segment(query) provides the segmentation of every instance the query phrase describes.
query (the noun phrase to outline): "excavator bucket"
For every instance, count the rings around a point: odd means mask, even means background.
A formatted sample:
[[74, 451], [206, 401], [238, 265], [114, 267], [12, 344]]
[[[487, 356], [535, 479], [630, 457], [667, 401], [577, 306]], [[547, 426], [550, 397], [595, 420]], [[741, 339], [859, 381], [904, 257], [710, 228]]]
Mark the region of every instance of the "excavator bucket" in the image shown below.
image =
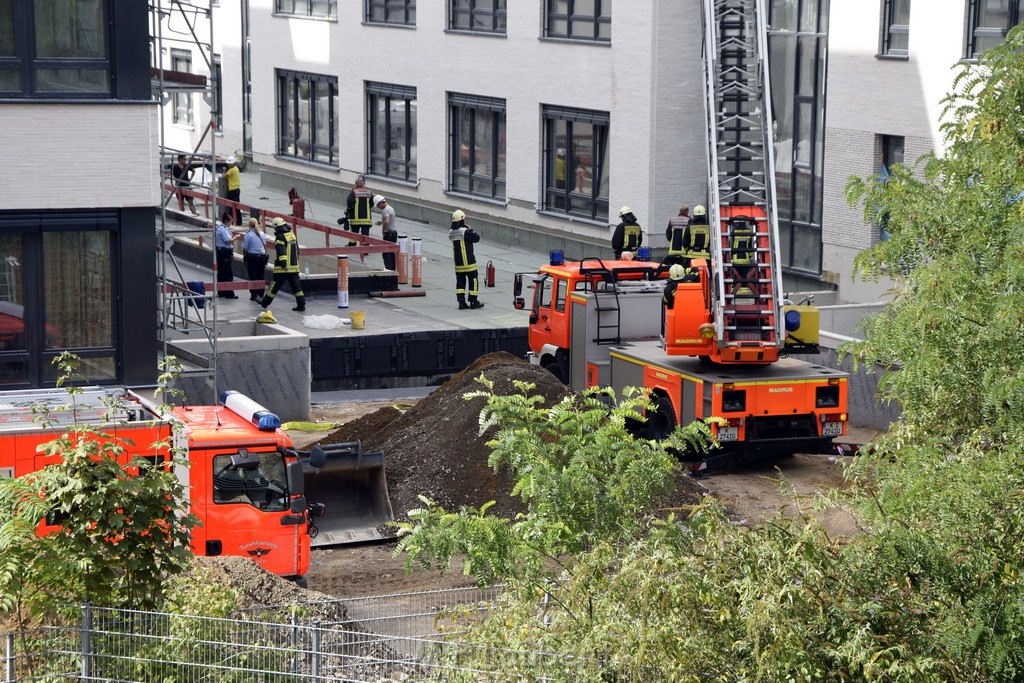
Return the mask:
[[394, 519], [386, 481], [383, 454], [379, 452], [363, 453], [361, 441], [345, 443], [314, 446], [303, 461], [305, 492], [306, 499], [312, 503], [321, 503], [325, 505], [324, 515], [315, 522], [318, 532], [312, 542], [313, 547], [340, 545], [392, 538], [396, 533], [383, 526]]

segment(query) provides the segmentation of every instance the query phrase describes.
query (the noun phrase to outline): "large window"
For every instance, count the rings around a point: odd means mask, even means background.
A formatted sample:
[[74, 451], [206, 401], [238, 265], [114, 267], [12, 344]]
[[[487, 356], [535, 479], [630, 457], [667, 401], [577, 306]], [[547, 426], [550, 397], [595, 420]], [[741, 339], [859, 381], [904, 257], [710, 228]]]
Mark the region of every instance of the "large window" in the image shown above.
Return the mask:
[[564, 38], [610, 42], [611, 38], [611, 0], [546, 0], [546, 12], [545, 37]]
[[410, 26], [416, 26], [416, 0], [365, 0], [365, 22]]
[[[181, 92], [174, 92], [173, 97], [174, 108], [172, 114], [172, 121], [176, 124], [192, 126], [193, 121], [192, 94], [188, 90]], [[171, 69], [183, 73], [192, 73], [192, 55], [188, 50], [171, 49]]]
[[772, 0], [770, 9], [769, 64], [771, 75], [772, 105], [775, 121], [775, 145], [777, 206], [782, 264], [786, 270], [813, 275], [820, 275], [822, 259], [822, 217], [825, 107], [824, 89], [827, 42], [828, 0]]
[[502, 34], [506, 34], [506, 0], [449, 0], [450, 13], [449, 24], [449, 29]]
[[544, 210], [605, 222], [608, 218], [610, 172], [607, 157], [610, 117], [606, 112], [545, 106], [543, 110], [544, 136], [545, 143], [544, 160], [545, 193]]
[[338, 160], [338, 149], [336, 136], [335, 115], [337, 108], [338, 89], [337, 78], [328, 76], [287, 71], [278, 71], [279, 133], [278, 154], [312, 162], [336, 165]]
[[275, 0], [275, 13], [306, 17], [313, 17], [337, 19], [337, 0]]
[[981, 53], [1003, 42], [1010, 28], [1021, 22], [1021, 0], [969, 0], [968, 15], [968, 32], [965, 55], [968, 58], [975, 58]]
[[107, 0], [0, 0], [0, 93], [32, 97], [86, 97], [109, 96], [111, 91], [110, 67], [107, 30]]
[[382, 83], [366, 83], [368, 121], [367, 130], [368, 172], [375, 175], [411, 182], [416, 178], [417, 141], [416, 128], [416, 88]]
[[882, 11], [882, 29], [880, 53], [884, 55], [899, 56], [908, 56], [909, 39], [910, 0], [884, 0]]
[[450, 127], [450, 190], [500, 200], [506, 197], [506, 160], [505, 141], [506, 121], [504, 100], [453, 93], [449, 95]]
[[[878, 146], [880, 158], [879, 178], [883, 183], [889, 178], [891, 169], [894, 164], [904, 164], [905, 137], [901, 136], [887, 135], [879, 135], [878, 140]], [[886, 212], [879, 220], [879, 239], [883, 241], [892, 237], [887, 229], [890, 215]]]

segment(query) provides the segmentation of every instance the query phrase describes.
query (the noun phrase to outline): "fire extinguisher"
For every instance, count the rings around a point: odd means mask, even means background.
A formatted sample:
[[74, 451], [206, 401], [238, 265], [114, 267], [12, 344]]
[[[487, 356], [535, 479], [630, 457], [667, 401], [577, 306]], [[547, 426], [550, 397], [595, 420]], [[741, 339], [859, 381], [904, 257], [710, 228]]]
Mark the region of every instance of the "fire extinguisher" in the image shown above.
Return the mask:
[[495, 287], [495, 276], [496, 278], [495, 268], [492, 261], [488, 261], [485, 268], [485, 281], [487, 287]]

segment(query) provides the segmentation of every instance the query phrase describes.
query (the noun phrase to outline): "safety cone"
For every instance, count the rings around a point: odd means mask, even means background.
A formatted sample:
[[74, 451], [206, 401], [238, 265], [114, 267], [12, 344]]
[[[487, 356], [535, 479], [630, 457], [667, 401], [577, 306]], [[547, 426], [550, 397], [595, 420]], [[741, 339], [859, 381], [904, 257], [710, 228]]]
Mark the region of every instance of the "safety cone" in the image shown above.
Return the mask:
[[256, 321], [260, 323], [276, 324], [277, 322], [275, 317], [271, 310], [265, 310], [257, 316]]

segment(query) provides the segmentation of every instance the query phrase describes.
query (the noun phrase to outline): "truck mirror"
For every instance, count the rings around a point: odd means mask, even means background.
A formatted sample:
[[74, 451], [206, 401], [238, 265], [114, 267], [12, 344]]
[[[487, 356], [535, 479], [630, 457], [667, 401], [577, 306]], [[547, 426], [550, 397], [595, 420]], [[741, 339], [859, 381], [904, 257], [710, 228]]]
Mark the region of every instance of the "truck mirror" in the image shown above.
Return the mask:
[[304, 496], [300, 496], [290, 500], [290, 512], [293, 514], [300, 514], [306, 511], [308, 507], [306, 500]]
[[293, 495], [300, 495], [304, 494], [304, 476], [302, 463], [298, 461], [292, 461], [287, 464], [286, 471], [286, 476], [289, 493]]
[[233, 468], [243, 470], [249, 470], [258, 468], [260, 463], [259, 457], [256, 453], [251, 453], [246, 449], [242, 448], [237, 453], [230, 455], [230, 463]]
[[529, 324], [532, 325], [537, 323], [539, 319], [538, 313], [534, 310], [530, 315], [529, 320]]
[[318, 445], [310, 451], [309, 458], [309, 462], [311, 466], [317, 469], [321, 469], [326, 461], [326, 451]]
[[525, 299], [522, 297], [516, 297], [513, 302], [513, 305], [516, 310], [523, 310], [525, 307]]
[[513, 286], [513, 295], [515, 299], [517, 309], [523, 308], [523, 305], [518, 305], [522, 300], [522, 296], [523, 282], [522, 273], [517, 273], [514, 275]]

